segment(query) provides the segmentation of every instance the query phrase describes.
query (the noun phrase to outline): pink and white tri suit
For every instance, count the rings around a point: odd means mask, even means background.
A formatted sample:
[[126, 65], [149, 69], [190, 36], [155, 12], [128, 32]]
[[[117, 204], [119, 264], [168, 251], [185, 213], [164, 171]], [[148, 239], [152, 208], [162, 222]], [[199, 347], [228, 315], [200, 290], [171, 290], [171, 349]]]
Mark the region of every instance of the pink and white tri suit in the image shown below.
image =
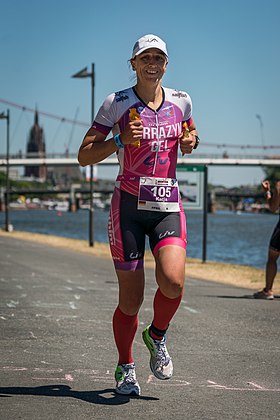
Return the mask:
[[[178, 137], [182, 131], [182, 123], [186, 121], [189, 127], [192, 123], [192, 104], [190, 96], [185, 92], [163, 87], [163, 102], [156, 111], [148, 107], [137, 95], [133, 87], [131, 87], [122, 91], [109, 95], [99, 110], [92, 127], [107, 136], [112, 129], [113, 135], [122, 132], [130, 120], [129, 115], [133, 107], [139, 115], [143, 125], [143, 134], [139, 148], [129, 144], [117, 152], [120, 167], [112, 200], [108, 229], [110, 246], [116, 269], [134, 270], [143, 266], [143, 262], [145, 243], [145, 235], [149, 236], [151, 248], [154, 254], [163, 246], [171, 244], [186, 247], [186, 221], [179, 194], [175, 200], [179, 209], [172, 211], [173, 206], [168, 204], [169, 196], [175, 197], [177, 192], [173, 188], [176, 182], [176, 169], [178, 149]], [[150, 206], [142, 211], [143, 198], [157, 188], [163, 197], [155, 199], [168, 201], [163, 211], [157, 208], [157, 203], [149, 202]], [[146, 181], [154, 184], [146, 191], [141, 191], [142, 185]], [[169, 187], [159, 185], [166, 185], [167, 179]]]

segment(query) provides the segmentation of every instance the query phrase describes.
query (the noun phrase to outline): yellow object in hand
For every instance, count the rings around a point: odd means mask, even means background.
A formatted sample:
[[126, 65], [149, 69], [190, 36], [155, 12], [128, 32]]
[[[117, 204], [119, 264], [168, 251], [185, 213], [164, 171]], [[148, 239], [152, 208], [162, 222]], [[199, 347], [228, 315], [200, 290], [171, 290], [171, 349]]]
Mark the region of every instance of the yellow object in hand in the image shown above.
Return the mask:
[[189, 132], [190, 134], [187, 123], [185, 121], [182, 126], [183, 128], [183, 136], [185, 137], [189, 137]]
[[[141, 114], [137, 113], [136, 108], [132, 108], [128, 111], [130, 111], [129, 115], [130, 121], [139, 120], [140, 120], [140, 115]], [[138, 140], [136, 141], [130, 144], [135, 147], [140, 147], [140, 140]]]

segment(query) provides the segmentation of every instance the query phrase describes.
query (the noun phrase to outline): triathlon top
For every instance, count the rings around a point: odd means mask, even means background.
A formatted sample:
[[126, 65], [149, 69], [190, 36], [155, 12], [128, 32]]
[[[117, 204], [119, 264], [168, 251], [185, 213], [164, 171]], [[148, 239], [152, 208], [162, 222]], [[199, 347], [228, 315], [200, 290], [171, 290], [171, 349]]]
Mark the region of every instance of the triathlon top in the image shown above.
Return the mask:
[[134, 88], [130, 88], [114, 93], [108, 96], [99, 110], [93, 123], [92, 127], [107, 136], [112, 129], [113, 135], [115, 135], [122, 132], [130, 120], [130, 116], [133, 112], [142, 120], [143, 128], [143, 135], [140, 142], [140, 147], [129, 144], [122, 148], [118, 149], [117, 154], [120, 166], [119, 172], [116, 183], [116, 186], [122, 190], [134, 195], [138, 195], [139, 189], [139, 177], [176, 178], [176, 169], [178, 149], [178, 137], [182, 131], [182, 123], [186, 122], [189, 127], [193, 123], [192, 116], [192, 102], [190, 96], [185, 92], [162, 87], [163, 95], [162, 103], [156, 111], [150, 108], [138, 97]]

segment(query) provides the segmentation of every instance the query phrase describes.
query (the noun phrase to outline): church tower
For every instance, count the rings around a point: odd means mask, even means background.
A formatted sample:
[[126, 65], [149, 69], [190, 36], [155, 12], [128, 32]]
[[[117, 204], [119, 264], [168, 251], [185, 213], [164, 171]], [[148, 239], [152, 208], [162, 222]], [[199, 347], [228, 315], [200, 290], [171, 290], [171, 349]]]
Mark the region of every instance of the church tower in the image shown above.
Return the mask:
[[[46, 156], [45, 142], [43, 129], [39, 125], [39, 119], [38, 112], [36, 109], [34, 120], [34, 124], [31, 128], [29, 134], [27, 145], [27, 152], [26, 154], [27, 158], [45, 158]], [[31, 177], [38, 178], [42, 180], [46, 180], [47, 176], [47, 170], [46, 166], [41, 165], [39, 166], [25, 166], [25, 177]]]

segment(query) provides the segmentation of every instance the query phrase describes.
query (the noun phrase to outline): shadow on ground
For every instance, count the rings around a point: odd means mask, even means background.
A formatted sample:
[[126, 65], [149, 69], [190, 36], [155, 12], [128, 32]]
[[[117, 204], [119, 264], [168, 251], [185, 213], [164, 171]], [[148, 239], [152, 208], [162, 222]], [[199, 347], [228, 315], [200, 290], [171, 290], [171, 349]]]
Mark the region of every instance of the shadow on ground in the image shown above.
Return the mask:
[[[257, 301], [262, 300], [266, 300], [271, 301], [280, 300], [280, 295], [274, 295], [274, 299], [255, 299], [253, 295], [244, 295], [240, 296], [226, 295], [219, 295], [221, 296], [216, 296], [217, 298], [234, 299], [248, 299]], [[210, 295], [209, 295], [206, 297], [215, 297]]]
[[11, 396], [22, 395], [44, 396], [51, 397], [68, 397], [78, 399], [89, 403], [105, 405], [121, 405], [125, 404], [129, 402], [131, 398], [135, 399], [148, 400], [152, 400], [156, 401], [160, 399], [154, 397], [138, 396], [133, 396], [119, 395], [115, 393], [113, 388], [109, 388], [100, 390], [86, 391], [78, 391], [72, 390], [72, 388], [66, 385], [58, 384], [60, 385], [50, 385], [35, 387], [0, 387], [0, 397], [7, 398]]

